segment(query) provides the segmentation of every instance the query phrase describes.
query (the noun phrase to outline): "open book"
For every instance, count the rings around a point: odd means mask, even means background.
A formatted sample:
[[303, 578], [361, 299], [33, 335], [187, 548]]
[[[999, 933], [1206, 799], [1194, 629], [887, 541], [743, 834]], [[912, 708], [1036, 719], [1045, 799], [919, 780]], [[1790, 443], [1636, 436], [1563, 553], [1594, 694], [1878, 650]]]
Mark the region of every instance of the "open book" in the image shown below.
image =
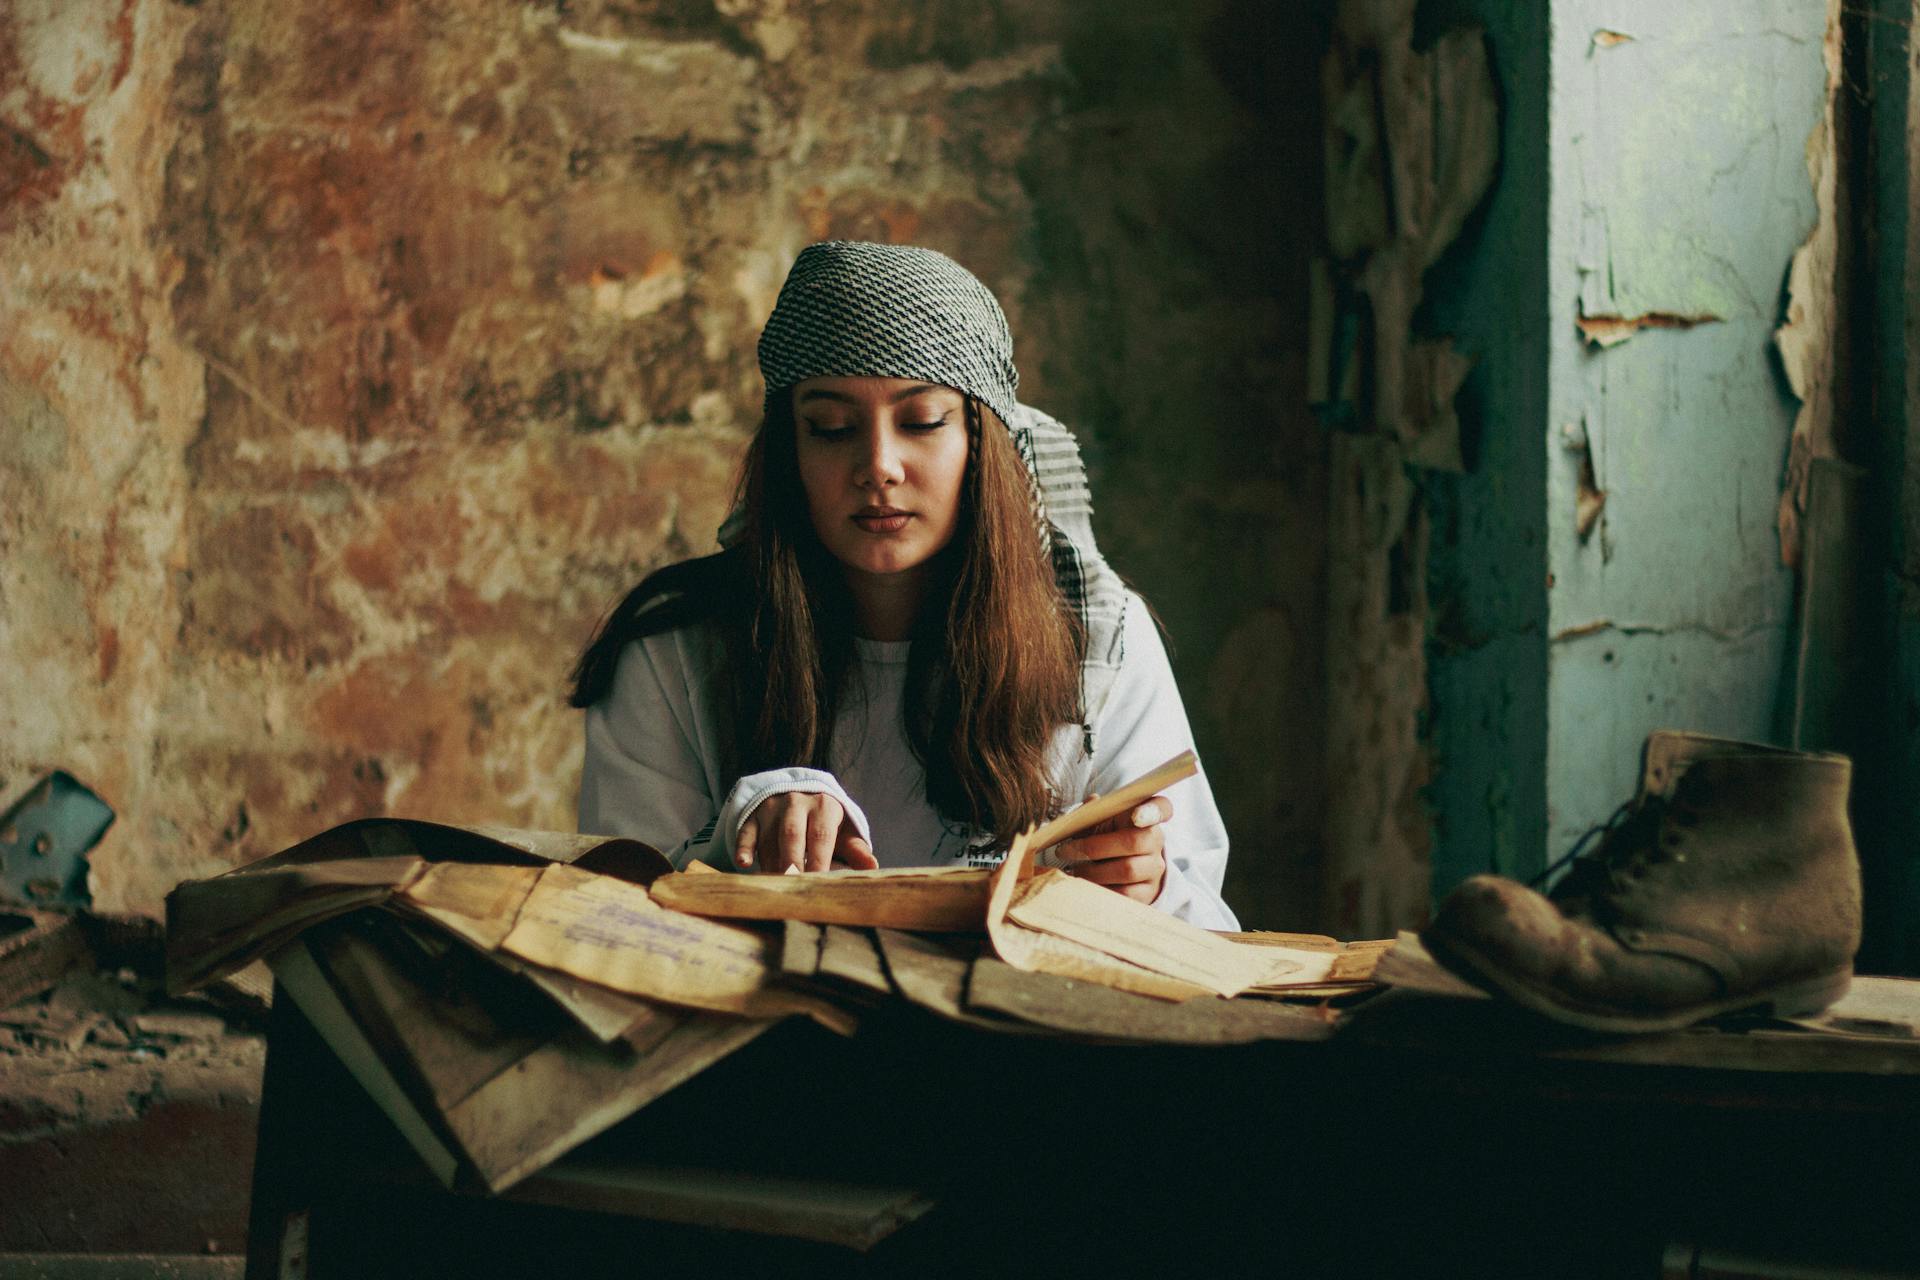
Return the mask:
[[907, 868], [857, 872], [837, 871], [776, 876], [679, 874], [657, 878], [648, 889], [654, 901], [682, 912], [718, 918], [798, 921], [931, 932], [986, 932], [1002, 960], [1018, 968], [1084, 979], [1173, 1000], [1331, 982], [1339, 952], [1248, 942], [1210, 933], [1058, 869], [1035, 870], [1043, 852], [1112, 820], [1199, 771], [1196, 757], [1188, 751], [1111, 793], [1095, 798], [1018, 837], [998, 870]]
[[[659, 904], [698, 915], [737, 919], [783, 920], [932, 932], [984, 932], [991, 869], [907, 867], [865, 871], [835, 871], [780, 875], [711, 875], [685, 872], [654, 881], [649, 892]], [[1198, 771], [1195, 754], [1187, 752], [1112, 793], [1087, 801], [1041, 828], [1050, 834], [1047, 848], [1082, 833], [1125, 812]]]

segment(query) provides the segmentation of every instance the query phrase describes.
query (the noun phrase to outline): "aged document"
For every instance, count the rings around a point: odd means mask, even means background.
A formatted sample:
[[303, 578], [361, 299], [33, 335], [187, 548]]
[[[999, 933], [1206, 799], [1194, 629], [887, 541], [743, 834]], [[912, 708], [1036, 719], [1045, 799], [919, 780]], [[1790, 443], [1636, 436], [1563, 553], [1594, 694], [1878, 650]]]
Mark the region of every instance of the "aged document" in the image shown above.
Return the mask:
[[621, 991], [722, 1011], [739, 1012], [768, 985], [771, 958], [769, 940], [751, 931], [665, 910], [638, 886], [561, 866], [545, 868], [501, 946], [511, 954]]
[[1289, 981], [1312, 982], [1324, 979], [1332, 960], [1316, 952], [1244, 944], [1222, 938], [1117, 894], [1056, 871], [1033, 874], [1034, 859], [1042, 851], [1120, 815], [1197, 771], [1197, 760], [1189, 751], [1124, 787], [1018, 837], [1003, 864], [992, 875], [986, 927], [997, 955], [1015, 968], [1090, 981], [1177, 1001], [1204, 995], [1231, 996], [1257, 986]]
[[837, 1031], [849, 1034], [855, 1025], [854, 1015], [814, 996], [777, 985], [775, 942], [756, 931], [666, 909], [652, 900], [643, 886], [565, 866], [545, 868], [500, 949], [510, 955], [621, 992], [698, 1008], [757, 1017], [803, 1012]]
[[545, 868], [539, 867], [465, 863], [442, 863], [429, 866], [419, 878], [399, 891], [401, 905], [430, 919], [479, 948], [490, 951], [499, 948], [513, 928], [525, 899], [529, 896]]
[[1319, 982], [1332, 966], [1332, 955], [1237, 943], [1180, 921], [1148, 905], [1059, 871], [1045, 871], [1025, 882], [1009, 904], [1008, 918], [1031, 929], [1075, 941], [1141, 967], [1204, 988], [1219, 996], [1230, 996], [1255, 986], [1287, 980]]

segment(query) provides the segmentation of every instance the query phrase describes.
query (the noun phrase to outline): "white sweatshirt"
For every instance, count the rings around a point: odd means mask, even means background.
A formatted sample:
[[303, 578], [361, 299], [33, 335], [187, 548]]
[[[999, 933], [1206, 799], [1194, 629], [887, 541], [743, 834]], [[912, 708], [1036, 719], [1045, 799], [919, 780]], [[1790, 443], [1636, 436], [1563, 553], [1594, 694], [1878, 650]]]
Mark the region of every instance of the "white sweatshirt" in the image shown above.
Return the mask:
[[[778, 791], [829, 793], [841, 804], [883, 867], [993, 865], [1004, 855], [988, 835], [945, 822], [924, 796], [924, 773], [906, 741], [901, 711], [909, 642], [857, 641], [857, 661], [833, 737], [832, 772], [792, 766], [731, 780], [722, 776], [714, 675], [724, 658], [718, 640], [705, 628], [691, 627], [646, 637], [623, 651], [610, 694], [586, 712], [584, 766], [579, 801], [580, 831], [638, 838], [667, 853], [677, 867], [696, 859], [731, 872], [733, 839], [754, 806]], [[1076, 799], [1115, 790], [1194, 744], [1163, 644], [1142, 601], [1129, 592], [1124, 624], [1124, 662], [1100, 704], [1090, 709], [1095, 751], [1089, 759], [1079, 725], [1063, 726], [1053, 746], [1056, 792]], [[1155, 907], [1207, 929], [1238, 929], [1236, 918], [1219, 895], [1229, 841], [1203, 772], [1166, 791], [1174, 813], [1164, 826], [1167, 873]]]

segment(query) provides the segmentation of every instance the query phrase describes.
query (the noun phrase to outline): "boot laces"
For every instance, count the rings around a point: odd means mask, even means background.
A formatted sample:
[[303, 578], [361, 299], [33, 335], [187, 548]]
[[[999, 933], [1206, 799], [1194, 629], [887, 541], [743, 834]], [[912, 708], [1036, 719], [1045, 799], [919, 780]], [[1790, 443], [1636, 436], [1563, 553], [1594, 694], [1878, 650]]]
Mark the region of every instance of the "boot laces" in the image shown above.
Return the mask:
[[[1529, 880], [1529, 888], [1542, 889], [1554, 900], [1582, 897], [1606, 900], [1623, 887], [1624, 879], [1639, 862], [1660, 857], [1657, 835], [1664, 805], [1658, 797], [1634, 797], [1620, 804], [1607, 819], [1584, 832], [1565, 854]], [[1564, 868], [1566, 874], [1554, 878]]]

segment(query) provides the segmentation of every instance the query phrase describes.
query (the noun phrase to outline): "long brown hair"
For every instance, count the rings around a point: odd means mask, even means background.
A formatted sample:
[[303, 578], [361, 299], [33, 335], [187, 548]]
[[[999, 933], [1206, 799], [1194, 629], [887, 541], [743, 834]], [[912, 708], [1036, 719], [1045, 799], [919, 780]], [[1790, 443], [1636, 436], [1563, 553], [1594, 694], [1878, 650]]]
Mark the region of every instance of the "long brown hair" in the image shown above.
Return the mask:
[[[968, 395], [969, 464], [955, 536], [935, 560], [933, 585], [914, 625], [903, 708], [905, 737], [925, 772], [926, 796], [944, 818], [987, 831], [1002, 841], [1051, 816], [1064, 798], [1053, 794], [1048, 758], [1055, 734], [1081, 715], [1078, 674], [1085, 639], [1077, 617], [1066, 605], [1051, 569], [1048, 527], [1032, 480], [1004, 426], [988, 407]], [[726, 710], [727, 776], [733, 777], [792, 764], [829, 769], [833, 727], [854, 650], [853, 607], [841, 570], [814, 531], [799, 477], [790, 395], [770, 395], [769, 408], [744, 461], [738, 497], [746, 522], [741, 538], [727, 552], [667, 567], [644, 580], [611, 614], [574, 668], [571, 704], [587, 707], [607, 696], [621, 650], [633, 639], [698, 622], [714, 623], [727, 649], [720, 703]]]

